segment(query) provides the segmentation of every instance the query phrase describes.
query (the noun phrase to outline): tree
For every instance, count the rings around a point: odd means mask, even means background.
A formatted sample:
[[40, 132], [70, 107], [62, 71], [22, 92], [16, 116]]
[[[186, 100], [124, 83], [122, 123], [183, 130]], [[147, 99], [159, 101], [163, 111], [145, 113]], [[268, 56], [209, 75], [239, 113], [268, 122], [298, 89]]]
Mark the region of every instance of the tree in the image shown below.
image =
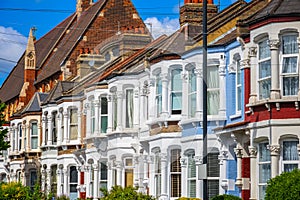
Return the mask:
[[103, 197], [99, 199], [104, 200], [143, 200], [154, 200], [154, 198], [148, 195], [145, 195], [141, 193], [138, 193], [135, 188], [131, 187], [127, 187], [123, 188], [120, 186], [115, 186], [109, 191], [108, 191], [105, 189], [101, 189], [102, 194], [103, 192]]
[[290, 172], [285, 172], [278, 176], [277, 176], [269, 181], [266, 190], [265, 200], [272, 200], [276, 199], [293, 200], [300, 199], [300, 170], [296, 169]]
[[5, 117], [4, 113], [6, 106], [4, 103], [0, 102], [0, 151], [7, 150], [10, 146], [9, 141], [6, 141], [7, 133], [8, 133], [8, 129], [4, 128], [3, 126], [5, 123]]
[[212, 198], [212, 200], [241, 200], [241, 198], [233, 195], [229, 195], [223, 194], [225, 195], [219, 195]]

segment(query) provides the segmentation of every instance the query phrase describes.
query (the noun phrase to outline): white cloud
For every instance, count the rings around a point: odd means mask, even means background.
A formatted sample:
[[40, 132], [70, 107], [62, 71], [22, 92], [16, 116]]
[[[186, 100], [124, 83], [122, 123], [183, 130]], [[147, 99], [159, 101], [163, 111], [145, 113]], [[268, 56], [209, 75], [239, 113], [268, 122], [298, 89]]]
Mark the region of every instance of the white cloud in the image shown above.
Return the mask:
[[152, 34], [154, 38], [156, 38], [164, 34], [169, 35], [173, 33], [177, 30], [179, 29], [179, 23], [178, 19], [171, 19], [168, 17], [161, 20], [158, 20], [156, 17], [146, 18], [145, 22], [149, 30], [152, 31]]
[[27, 38], [19, 33], [17, 31], [10, 27], [6, 27], [0, 26], [0, 85], [1, 85], [5, 78], [16, 64], [16, 63], [4, 61], [7, 60], [13, 61], [17, 62], [23, 53], [26, 48]]

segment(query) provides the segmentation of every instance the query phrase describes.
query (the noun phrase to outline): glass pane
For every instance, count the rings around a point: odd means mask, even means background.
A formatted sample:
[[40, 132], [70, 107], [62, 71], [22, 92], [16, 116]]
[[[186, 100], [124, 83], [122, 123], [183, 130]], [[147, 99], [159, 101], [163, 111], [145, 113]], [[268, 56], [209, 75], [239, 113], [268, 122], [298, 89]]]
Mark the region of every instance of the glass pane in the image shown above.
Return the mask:
[[172, 70], [172, 91], [180, 91], [182, 90], [182, 86], [181, 71], [183, 70], [179, 69], [174, 69], [176, 70]]
[[181, 195], [181, 174], [171, 174], [171, 197], [180, 197]]
[[238, 111], [241, 110], [242, 106], [242, 91], [241, 87], [238, 87], [237, 90], [237, 109]]
[[259, 145], [259, 162], [267, 162], [271, 160], [270, 155], [270, 151], [267, 149], [268, 143], [262, 143], [260, 144]]
[[270, 57], [270, 49], [268, 43], [268, 42], [269, 41], [265, 40], [259, 43], [259, 58], [260, 60], [266, 58]]
[[106, 133], [107, 131], [108, 121], [108, 117], [106, 116], [102, 116], [101, 119], [101, 133]]
[[156, 99], [157, 114], [158, 116], [162, 111], [162, 96], [157, 96]]
[[78, 180], [78, 176], [76, 167], [75, 166], [71, 166], [73, 167], [70, 167], [70, 183], [76, 183], [77, 185]]
[[282, 72], [285, 73], [296, 73], [297, 71], [297, 57], [284, 57], [283, 60], [283, 65]]
[[32, 123], [31, 126], [31, 134], [34, 135], [38, 135], [38, 132], [37, 123]]
[[271, 79], [269, 78], [261, 81], [259, 81], [259, 93], [260, 99], [268, 98], [270, 97], [271, 83]]
[[212, 68], [212, 66], [207, 68], [207, 88], [219, 88], [219, 79], [218, 66], [213, 66]]
[[125, 169], [125, 187], [132, 186], [133, 186], [133, 169]]
[[219, 158], [218, 160], [219, 153], [209, 153], [207, 157], [207, 165], [208, 171], [207, 173], [208, 177], [219, 177], [220, 173]]
[[78, 122], [77, 109], [71, 109], [70, 112], [70, 122], [73, 123], [77, 123]]
[[196, 168], [195, 161], [193, 157], [188, 157], [188, 178], [195, 178], [196, 176]]
[[294, 169], [298, 169], [298, 164], [284, 164], [284, 172], [290, 172], [294, 170]]
[[155, 185], [156, 193], [155, 191], [156, 197], [159, 197], [161, 193], [161, 175], [155, 175], [154, 180], [155, 178]]
[[77, 125], [71, 125], [70, 128], [70, 139], [72, 140], [76, 140], [78, 135], [78, 130]]
[[133, 99], [133, 90], [126, 90], [126, 127], [128, 128], [132, 128], [133, 126], [133, 116], [134, 112]]
[[259, 183], [268, 183], [266, 182], [270, 179], [271, 175], [271, 164], [260, 164], [259, 167]]
[[162, 92], [162, 84], [161, 80], [159, 76], [157, 76], [156, 85], [156, 94], [161, 94]]
[[107, 180], [107, 165], [106, 165], [102, 163], [101, 164], [101, 169], [100, 176], [101, 174], [100, 180]]
[[34, 171], [30, 171], [30, 186], [33, 187], [34, 187], [35, 184], [37, 180], [37, 173], [34, 169]]
[[298, 151], [297, 149], [298, 141], [284, 141], [283, 144], [283, 160], [299, 160]]
[[190, 83], [190, 88], [189, 86], [190, 92], [192, 92], [196, 91], [196, 76], [194, 72], [194, 71], [190, 73], [189, 81]]
[[74, 184], [70, 184], [70, 192], [77, 192], [77, 185]]
[[261, 185], [263, 186], [259, 186], [259, 200], [264, 200], [266, 189], [267, 186], [265, 185]]
[[188, 196], [194, 198], [196, 197], [196, 180], [189, 180], [188, 183], [188, 191], [189, 189], [188, 193], [189, 192]]
[[[176, 93], [178, 92], [174, 93], [172, 93], [172, 111], [175, 110], [181, 110], [182, 106], [182, 93], [180, 92]], [[171, 113], [173, 114], [177, 114], [177, 113]], [[181, 113], [178, 113], [178, 115], [179, 114]]]
[[236, 63], [237, 67], [237, 72], [236, 74], [237, 78], [237, 83], [238, 85], [241, 84], [241, 73], [240, 64], [240, 60], [237, 60], [237, 65]]
[[180, 156], [181, 150], [177, 149], [173, 150], [171, 150], [171, 172], [181, 172]]
[[217, 195], [219, 194], [219, 181], [217, 180], [208, 180], [208, 195], [209, 199], [211, 199]]
[[283, 54], [294, 54], [299, 52], [298, 47], [297, 36], [295, 35], [286, 35], [288, 36], [283, 36], [282, 38]]
[[209, 115], [217, 115], [219, 111], [219, 91], [208, 91], [207, 96], [207, 103], [208, 111], [207, 111]]
[[190, 117], [194, 117], [195, 116], [196, 108], [196, 93], [192, 93], [194, 94], [190, 94], [189, 97], [189, 115]]
[[259, 77], [260, 79], [263, 78], [271, 76], [271, 60], [266, 60], [268, 61], [260, 62], [259, 65]]
[[101, 100], [101, 114], [108, 114], [107, 107], [108, 109], [107, 98], [106, 97], [102, 97]]
[[292, 95], [296, 95], [298, 94], [299, 82], [299, 78], [297, 77], [284, 77], [283, 80], [283, 95], [286, 96]]
[[38, 147], [38, 138], [36, 137], [32, 137], [31, 140], [31, 149], [37, 149]]

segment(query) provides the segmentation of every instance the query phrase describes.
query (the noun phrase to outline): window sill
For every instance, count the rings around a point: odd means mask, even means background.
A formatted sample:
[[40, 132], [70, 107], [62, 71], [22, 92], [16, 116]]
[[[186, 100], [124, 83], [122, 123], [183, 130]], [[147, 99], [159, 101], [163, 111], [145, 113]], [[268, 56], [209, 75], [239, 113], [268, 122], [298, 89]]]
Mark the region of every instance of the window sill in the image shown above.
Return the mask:
[[239, 118], [243, 115], [240, 114], [242, 113], [240, 112], [236, 113], [235, 115], [231, 115], [230, 118], [232, 120], [238, 118]]

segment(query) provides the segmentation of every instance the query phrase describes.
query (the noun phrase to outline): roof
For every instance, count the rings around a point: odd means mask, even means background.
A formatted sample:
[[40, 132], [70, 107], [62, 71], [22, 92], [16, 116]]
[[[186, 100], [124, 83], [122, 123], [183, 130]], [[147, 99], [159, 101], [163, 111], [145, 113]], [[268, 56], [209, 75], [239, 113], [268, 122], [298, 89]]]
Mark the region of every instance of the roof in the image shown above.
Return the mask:
[[300, 1], [298, 0], [273, 0], [266, 4], [264, 8], [248, 20], [248, 23], [252, 24], [269, 18], [291, 17], [296, 17], [294, 16], [300, 17]]
[[44, 93], [41, 93], [37, 92], [37, 94], [36, 92], [30, 101], [26, 106], [21, 112], [21, 114], [36, 112], [40, 112], [42, 110], [41, 107], [41, 103], [47, 98], [48, 94]]
[[59, 81], [56, 85], [51, 91], [49, 94], [45, 100], [44, 98], [43, 104], [51, 103], [55, 103], [58, 98], [62, 97], [71, 89], [76, 85], [76, 82], [64, 81]]

